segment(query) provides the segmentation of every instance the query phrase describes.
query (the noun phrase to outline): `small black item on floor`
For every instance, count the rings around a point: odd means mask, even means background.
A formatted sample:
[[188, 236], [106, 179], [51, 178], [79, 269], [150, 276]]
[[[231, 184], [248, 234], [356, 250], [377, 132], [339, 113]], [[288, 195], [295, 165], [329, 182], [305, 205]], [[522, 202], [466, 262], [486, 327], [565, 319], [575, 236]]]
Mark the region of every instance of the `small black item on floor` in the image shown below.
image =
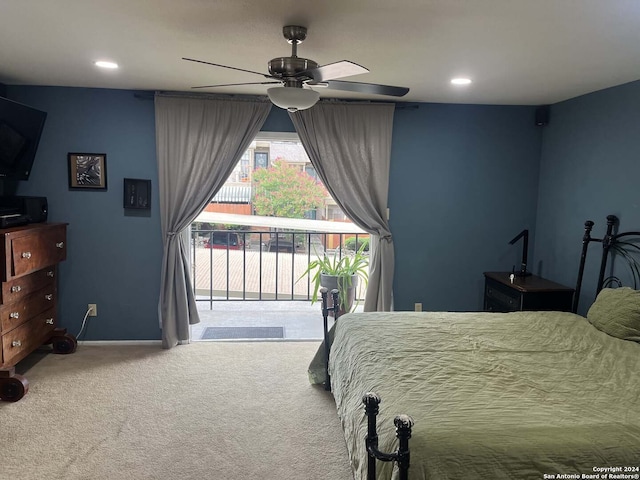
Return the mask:
[[279, 326], [277, 327], [206, 327], [201, 337], [201, 340], [243, 339], [284, 339], [284, 327]]

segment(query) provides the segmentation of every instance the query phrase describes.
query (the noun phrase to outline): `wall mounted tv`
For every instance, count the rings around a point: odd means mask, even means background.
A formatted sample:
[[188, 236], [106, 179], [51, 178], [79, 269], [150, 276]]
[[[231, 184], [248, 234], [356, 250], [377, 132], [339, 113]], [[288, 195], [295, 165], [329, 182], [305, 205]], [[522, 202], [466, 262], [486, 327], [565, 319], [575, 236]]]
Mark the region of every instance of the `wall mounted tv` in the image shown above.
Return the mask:
[[44, 125], [47, 113], [5, 98], [0, 97], [0, 180], [27, 180], [30, 174]]

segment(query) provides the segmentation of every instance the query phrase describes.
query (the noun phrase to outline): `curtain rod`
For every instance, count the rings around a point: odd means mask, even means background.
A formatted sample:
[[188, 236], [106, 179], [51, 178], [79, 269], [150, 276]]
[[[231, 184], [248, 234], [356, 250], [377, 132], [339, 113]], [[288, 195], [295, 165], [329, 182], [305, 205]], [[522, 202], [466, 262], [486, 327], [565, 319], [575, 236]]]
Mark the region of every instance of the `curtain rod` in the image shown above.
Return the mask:
[[334, 104], [361, 104], [384, 105], [394, 105], [396, 109], [419, 109], [419, 103], [408, 103], [392, 102], [380, 100], [355, 100], [343, 99], [325, 98], [321, 98], [319, 103]]
[[228, 94], [196, 93], [186, 92], [149, 91], [139, 91], [134, 93], [133, 94], [134, 98], [145, 100], [154, 100], [155, 96], [157, 95], [165, 97], [184, 98], [208, 98], [222, 100], [251, 101], [261, 101], [268, 102], [268, 97], [242, 95]]

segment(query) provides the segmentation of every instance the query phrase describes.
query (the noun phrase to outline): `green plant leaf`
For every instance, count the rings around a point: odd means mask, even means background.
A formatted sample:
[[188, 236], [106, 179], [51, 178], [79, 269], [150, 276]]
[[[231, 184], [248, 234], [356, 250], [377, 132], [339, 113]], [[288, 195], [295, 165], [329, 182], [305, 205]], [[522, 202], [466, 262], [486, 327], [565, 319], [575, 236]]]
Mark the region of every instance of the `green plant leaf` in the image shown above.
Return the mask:
[[338, 277], [338, 284], [347, 287], [340, 289], [339, 299], [342, 306], [346, 304], [346, 289], [352, 286], [352, 276], [358, 277], [366, 289], [368, 282], [368, 277], [369, 257], [363, 253], [367, 245], [363, 245], [353, 254], [349, 254], [345, 255], [340, 258], [336, 251], [331, 258], [325, 252], [321, 255], [315, 252], [317, 258], [309, 263], [307, 268], [298, 279], [297, 282], [306, 277], [309, 276], [313, 285], [312, 303], [315, 303], [318, 299], [321, 282], [321, 274]]

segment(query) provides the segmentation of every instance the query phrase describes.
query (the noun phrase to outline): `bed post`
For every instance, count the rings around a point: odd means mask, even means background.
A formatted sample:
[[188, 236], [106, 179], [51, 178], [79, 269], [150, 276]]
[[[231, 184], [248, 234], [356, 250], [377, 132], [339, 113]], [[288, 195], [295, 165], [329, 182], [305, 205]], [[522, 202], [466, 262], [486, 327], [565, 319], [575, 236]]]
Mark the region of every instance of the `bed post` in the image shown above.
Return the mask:
[[408, 480], [408, 470], [410, 466], [410, 460], [409, 441], [414, 423], [411, 417], [407, 415], [399, 415], [395, 417], [394, 422], [396, 429], [396, 433], [399, 443], [398, 450], [394, 453], [385, 453], [378, 450], [378, 439], [376, 423], [376, 418], [379, 411], [380, 397], [371, 391], [362, 396], [368, 423], [367, 435], [365, 443], [368, 454], [367, 480], [376, 480], [376, 460], [388, 462], [397, 462], [399, 471], [399, 480]]
[[331, 382], [328, 367], [329, 361], [330, 346], [328, 328], [328, 320], [329, 312], [333, 312], [334, 316], [334, 323], [338, 320], [340, 303], [338, 298], [339, 296], [339, 292], [336, 288], [331, 291], [333, 306], [328, 308], [328, 289], [323, 286], [320, 290], [322, 301], [323, 328], [324, 330], [324, 356], [325, 378], [325, 382], [324, 387], [326, 391], [331, 391]]
[[593, 227], [594, 223], [593, 221], [587, 220], [584, 225], [585, 232], [583, 238], [583, 243], [578, 275], [573, 301], [572, 310], [573, 313], [577, 313], [579, 300], [585, 265], [587, 252], [589, 243], [592, 239], [590, 234]]
[[610, 249], [614, 242], [613, 229], [618, 217], [614, 215], [607, 215], [607, 226], [606, 235], [602, 238], [603, 250], [601, 263], [596, 292], [596, 296], [603, 288], [604, 277], [606, 266], [608, 254]]

